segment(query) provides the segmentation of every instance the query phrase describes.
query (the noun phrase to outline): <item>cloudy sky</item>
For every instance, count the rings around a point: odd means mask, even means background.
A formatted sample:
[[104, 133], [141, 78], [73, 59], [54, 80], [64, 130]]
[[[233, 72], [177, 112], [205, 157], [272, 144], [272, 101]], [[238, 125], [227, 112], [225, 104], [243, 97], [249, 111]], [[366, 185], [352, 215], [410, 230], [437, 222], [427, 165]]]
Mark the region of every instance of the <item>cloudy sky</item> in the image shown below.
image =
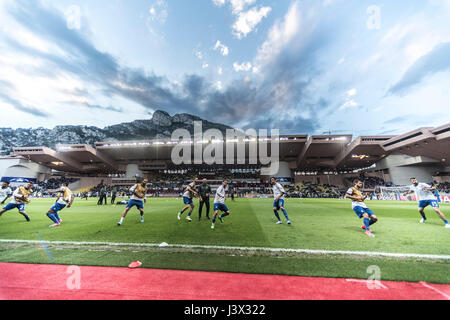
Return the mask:
[[284, 133], [351, 133], [358, 135], [402, 133], [423, 126], [438, 126], [450, 122], [450, 0], [192, 0], [0, 0], [0, 127], [53, 127], [60, 124], [105, 126], [126, 121], [149, 118], [154, 110], [161, 109], [173, 114], [185, 112], [238, 128], [278, 128]]

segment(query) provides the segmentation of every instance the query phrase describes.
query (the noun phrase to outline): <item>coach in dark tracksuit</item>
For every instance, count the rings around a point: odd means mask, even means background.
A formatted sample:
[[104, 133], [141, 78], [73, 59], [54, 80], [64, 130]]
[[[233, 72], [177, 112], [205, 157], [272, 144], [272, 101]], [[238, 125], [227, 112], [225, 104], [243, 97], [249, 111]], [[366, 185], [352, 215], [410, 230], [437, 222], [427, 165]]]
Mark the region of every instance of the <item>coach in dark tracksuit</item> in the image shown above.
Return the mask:
[[201, 220], [203, 204], [204, 205], [206, 206], [207, 213], [206, 211], [206, 216], [208, 220], [210, 219], [209, 215], [210, 209], [210, 201], [211, 187], [207, 184], [207, 180], [203, 178], [203, 182], [198, 188], [198, 192], [200, 196], [199, 215], [199, 220]]
[[98, 205], [103, 205], [103, 200], [105, 205], [107, 204], [107, 192], [105, 187], [103, 187], [99, 192], [99, 198]]
[[115, 203], [115, 201], [117, 197], [117, 193], [118, 193], [116, 188], [113, 188], [112, 193], [111, 205], [114, 205]]

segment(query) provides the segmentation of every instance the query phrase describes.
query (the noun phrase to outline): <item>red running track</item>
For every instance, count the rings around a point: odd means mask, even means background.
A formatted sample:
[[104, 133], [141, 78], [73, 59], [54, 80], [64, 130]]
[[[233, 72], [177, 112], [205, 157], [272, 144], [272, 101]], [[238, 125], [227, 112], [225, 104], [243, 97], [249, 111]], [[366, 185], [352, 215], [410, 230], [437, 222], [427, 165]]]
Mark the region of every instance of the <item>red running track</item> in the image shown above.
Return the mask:
[[257, 275], [146, 269], [138, 269], [103, 267], [79, 267], [80, 289], [73, 289], [77, 282], [76, 273], [67, 266], [0, 263], [0, 299], [5, 300], [159, 300], [328, 300], [358, 300], [365, 299], [376, 300], [380, 299], [387, 300], [450, 300], [450, 285], [431, 285], [424, 283], [414, 283], [382, 281], [380, 289], [369, 289], [365, 280], [295, 277], [291, 276]]

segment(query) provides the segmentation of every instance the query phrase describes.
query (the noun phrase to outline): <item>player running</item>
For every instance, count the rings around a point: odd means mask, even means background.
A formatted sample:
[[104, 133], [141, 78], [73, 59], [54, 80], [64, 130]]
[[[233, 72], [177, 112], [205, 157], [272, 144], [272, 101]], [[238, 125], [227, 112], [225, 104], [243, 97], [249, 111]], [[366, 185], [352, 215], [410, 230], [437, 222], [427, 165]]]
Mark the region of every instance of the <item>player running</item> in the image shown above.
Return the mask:
[[192, 221], [191, 216], [195, 206], [194, 207], [193, 197], [197, 197], [198, 194], [196, 190], [196, 187], [200, 179], [196, 178], [195, 178], [193, 182], [188, 185], [183, 196], [183, 201], [185, 205], [185, 206], [178, 214], [178, 220], [181, 220], [182, 215], [186, 210], [190, 208], [190, 210], [187, 218], [185, 219], [189, 222], [190, 222]]
[[29, 182], [26, 186], [22, 186], [18, 188], [14, 191], [12, 195], [12, 199], [0, 212], [0, 216], [4, 213], [13, 209], [18, 209], [20, 214], [24, 216], [28, 223], [29, 222], [31, 221], [25, 211], [26, 204], [30, 203], [29, 197], [33, 192], [32, 188], [33, 184], [33, 182]]
[[219, 210], [223, 212], [224, 213], [219, 216], [219, 220], [223, 223], [224, 223], [223, 218], [230, 215], [230, 212], [228, 208], [225, 204], [226, 194], [228, 182], [225, 179], [220, 187], [217, 189], [214, 201], [214, 214], [212, 222], [211, 229], [215, 229], [215, 224]]
[[354, 187], [350, 188], [347, 192], [345, 197], [352, 200], [352, 207], [353, 209], [360, 219], [363, 218], [364, 225], [362, 227], [363, 230], [365, 230], [366, 235], [373, 238], [375, 237], [370, 230], [370, 226], [376, 223], [378, 220], [377, 216], [370, 210], [364, 202], [368, 197], [367, 192], [364, 196], [360, 190], [363, 186], [363, 182], [359, 180], [354, 180]]
[[277, 179], [273, 177], [271, 180], [272, 187], [274, 196], [273, 209], [274, 213], [278, 220], [279, 221], [275, 224], [282, 224], [282, 222], [278, 212], [280, 211], [281, 209], [287, 220], [287, 224], [291, 225], [291, 222], [288, 216], [288, 214], [284, 207], [285, 199], [286, 192], [282, 185], [275, 180]]
[[0, 190], [0, 205], [4, 205], [8, 198], [9, 199], [12, 195], [13, 193], [10, 187], [9, 186], [9, 182], [5, 181], [6, 182], [3, 182], [1, 187]]
[[450, 225], [445, 215], [440, 211], [439, 204], [434, 193], [437, 187], [433, 187], [425, 183], [419, 183], [416, 178], [411, 178], [412, 185], [410, 186], [410, 190], [404, 194], [405, 196], [412, 193], [416, 193], [416, 194], [419, 199], [419, 206], [418, 210], [422, 217], [420, 221], [421, 224], [425, 223], [427, 219], [424, 210], [427, 206], [431, 205], [433, 209], [445, 223], [445, 228], [450, 228]]
[[61, 225], [62, 221], [58, 213], [65, 208], [71, 208], [72, 205], [75, 198], [72, 192], [68, 187], [66, 183], [62, 183], [60, 188], [56, 190], [50, 190], [47, 192], [51, 194], [53, 193], [57, 193], [57, 199], [54, 205], [50, 209], [47, 213], [48, 218], [54, 222], [54, 224], [50, 225], [51, 228], [55, 227], [59, 227]]
[[148, 187], [147, 189], [148, 179], [138, 179], [136, 184], [130, 188], [130, 192], [132, 192], [132, 196], [128, 202], [126, 207], [120, 220], [116, 225], [121, 226], [125, 218], [130, 210], [135, 206], [137, 207], [140, 212], [141, 217], [140, 220], [141, 223], [144, 223], [144, 204], [147, 200], [147, 193]]

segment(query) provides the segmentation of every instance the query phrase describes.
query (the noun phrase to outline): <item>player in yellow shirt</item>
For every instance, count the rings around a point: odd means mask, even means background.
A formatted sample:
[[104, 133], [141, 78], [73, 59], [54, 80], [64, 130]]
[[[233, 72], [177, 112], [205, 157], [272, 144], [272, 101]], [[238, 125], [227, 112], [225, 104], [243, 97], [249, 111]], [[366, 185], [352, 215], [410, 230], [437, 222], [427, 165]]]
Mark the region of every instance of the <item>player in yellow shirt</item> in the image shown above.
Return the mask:
[[364, 224], [362, 227], [363, 230], [365, 230], [366, 235], [373, 238], [376, 237], [372, 234], [370, 226], [376, 223], [378, 220], [377, 216], [370, 210], [364, 202], [368, 198], [368, 194], [363, 195], [360, 190], [363, 186], [363, 182], [359, 180], [354, 180], [354, 187], [348, 189], [345, 197], [352, 200], [352, 207], [355, 212], [360, 219], [364, 218], [363, 219]]
[[25, 211], [26, 204], [29, 204], [30, 202], [29, 198], [33, 192], [32, 187], [34, 183], [33, 182], [29, 182], [26, 186], [21, 186], [16, 189], [13, 193], [12, 195], [12, 199], [0, 212], [0, 216], [4, 213], [11, 210], [16, 209], [18, 209], [20, 214], [22, 214], [28, 222], [30, 222], [30, 218], [28, 216]]
[[126, 209], [124, 211], [120, 220], [116, 225], [121, 226], [129, 211], [135, 206], [136, 206], [139, 211], [141, 216], [140, 221], [142, 223], [144, 223], [144, 204], [147, 200], [147, 189], [148, 179], [137, 178], [137, 183], [129, 191], [133, 193], [129, 201], [128, 201]]
[[60, 188], [52, 191], [47, 191], [50, 193], [58, 193], [57, 199], [54, 205], [50, 209], [47, 214], [50, 220], [54, 222], [50, 227], [57, 227], [61, 225], [62, 221], [58, 213], [60, 211], [65, 208], [70, 208], [72, 205], [74, 200], [74, 196], [72, 192], [65, 183], [62, 183]]

